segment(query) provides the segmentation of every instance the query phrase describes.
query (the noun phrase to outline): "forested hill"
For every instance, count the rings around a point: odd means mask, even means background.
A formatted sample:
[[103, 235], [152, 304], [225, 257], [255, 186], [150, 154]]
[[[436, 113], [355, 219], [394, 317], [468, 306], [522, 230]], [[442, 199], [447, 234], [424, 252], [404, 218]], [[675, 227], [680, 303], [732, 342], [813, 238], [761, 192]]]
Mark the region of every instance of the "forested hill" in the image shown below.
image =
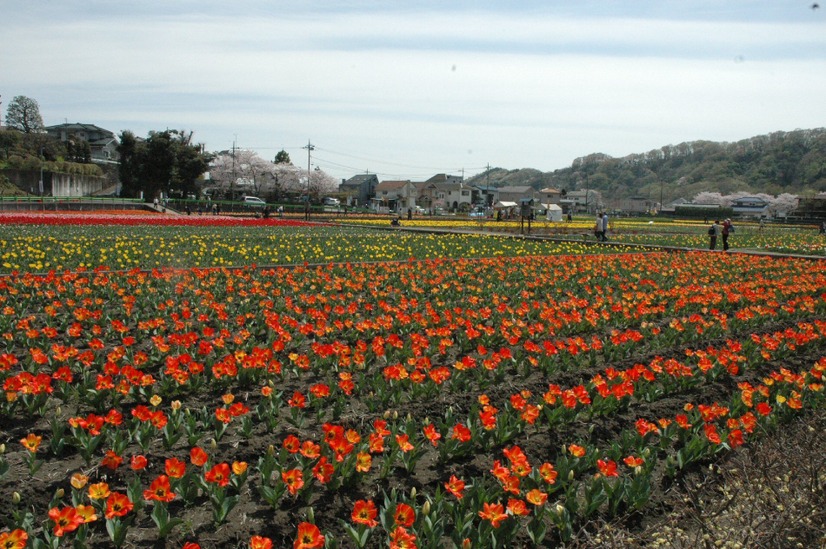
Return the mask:
[[776, 132], [729, 143], [698, 141], [669, 145], [647, 152], [616, 158], [597, 153], [574, 160], [571, 167], [544, 173], [534, 169], [510, 170], [495, 168], [469, 179], [469, 183], [494, 186], [529, 185], [539, 189], [547, 187], [569, 190], [588, 188], [598, 190], [613, 198], [627, 198], [633, 196], [659, 196], [662, 189], [667, 200], [682, 198], [690, 199], [702, 191], [730, 194], [739, 191], [777, 195], [782, 193], [807, 194], [826, 191], [826, 127], [788, 132]]

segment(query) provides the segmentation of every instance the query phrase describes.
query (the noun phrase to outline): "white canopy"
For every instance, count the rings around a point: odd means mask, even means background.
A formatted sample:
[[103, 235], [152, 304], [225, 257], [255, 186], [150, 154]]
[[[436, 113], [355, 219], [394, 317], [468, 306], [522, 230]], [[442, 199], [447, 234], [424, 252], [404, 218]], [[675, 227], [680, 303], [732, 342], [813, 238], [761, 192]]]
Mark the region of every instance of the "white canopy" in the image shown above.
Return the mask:
[[562, 221], [562, 209], [559, 205], [555, 204], [544, 204], [542, 205], [546, 212], [546, 219], [549, 221]]

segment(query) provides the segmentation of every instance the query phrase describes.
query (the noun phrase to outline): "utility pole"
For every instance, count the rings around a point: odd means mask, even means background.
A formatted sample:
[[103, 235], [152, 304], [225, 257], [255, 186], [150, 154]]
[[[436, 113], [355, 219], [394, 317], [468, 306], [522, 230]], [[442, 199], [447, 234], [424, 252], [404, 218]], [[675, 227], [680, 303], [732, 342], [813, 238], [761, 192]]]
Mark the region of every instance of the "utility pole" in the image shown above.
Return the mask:
[[41, 198], [41, 204], [43, 199], [42, 199], [44, 192], [44, 170], [43, 166], [45, 161], [44, 149], [41, 145], [40, 152], [40, 169], [39, 190], [39, 194]]
[[234, 200], [234, 187], [236, 180], [236, 169], [235, 160], [236, 148], [236, 144], [237, 134], [233, 142], [231, 158], [232, 158], [232, 179], [230, 183], [230, 200]]
[[309, 220], [310, 216], [310, 185], [311, 163], [311, 152], [316, 148], [312, 145], [310, 140], [308, 138], [308, 144], [303, 148], [307, 149], [308, 153], [308, 159], [307, 182], [307, 188], [305, 208], [305, 220]]
[[658, 213], [662, 211], [663, 207], [663, 181], [661, 178], [660, 193], [660, 203]]
[[489, 162], [486, 166], [486, 174], [485, 197], [486, 197], [485, 201], [488, 206], [493, 206], [492, 202], [492, 195], [490, 191], [490, 183], [489, 179], [490, 173], [490, 167]]

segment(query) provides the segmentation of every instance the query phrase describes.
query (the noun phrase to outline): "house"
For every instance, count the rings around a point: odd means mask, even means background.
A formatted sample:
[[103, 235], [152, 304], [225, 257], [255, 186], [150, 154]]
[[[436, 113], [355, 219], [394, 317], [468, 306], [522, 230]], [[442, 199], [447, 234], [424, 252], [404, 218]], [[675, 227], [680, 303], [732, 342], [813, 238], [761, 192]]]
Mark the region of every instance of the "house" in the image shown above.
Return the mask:
[[426, 209], [440, 208], [447, 209], [469, 209], [472, 203], [472, 188], [464, 184], [463, 177], [444, 174], [438, 174], [425, 181], [415, 183], [417, 197], [416, 201], [417, 205]]
[[558, 189], [548, 187], [540, 190], [537, 192], [535, 197], [540, 203], [545, 204], [559, 204], [562, 197], [562, 192]]
[[113, 132], [92, 124], [74, 123], [66, 123], [43, 128], [49, 136], [60, 141], [65, 144], [72, 140], [89, 142], [92, 163], [115, 163], [120, 159], [117, 151], [118, 141]]
[[560, 199], [560, 204], [570, 212], [578, 212], [583, 211], [587, 213], [594, 213], [603, 209], [603, 200], [600, 192], [590, 189], [581, 189], [583, 190], [568, 191], [566, 197]]
[[499, 188], [494, 186], [480, 185], [472, 185], [471, 187], [472, 199], [474, 204], [483, 204], [489, 207], [491, 207], [499, 201]]
[[473, 193], [472, 188], [466, 185], [462, 182], [446, 182], [442, 183], [436, 183], [436, 199], [434, 203], [435, 207], [441, 207], [449, 210], [460, 211], [466, 211], [470, 209], [473, 203], [472, 199]]
[[506, 202], [514, 202], [519, 203], [524, 199], [535, 199], [537, 198], [535, 189], [530, 186], [504, 186], [498, 188], [499, 201]]
[[374, 209], [400, 212], [416, 207], [416, 186], [409, 180], [401, 180], [395, 181], [381, 181], [375, 188], [375, 196], [371, 199]]
[[439, 200], [439, 190], [435, 182], [423, 181], [421, 182], [414, 182], [414, 186], [416, 190], [416, 205], [428, 211], [436, 207]]
[[745, 196], [734, 200], [731, 207], [734, 213], [739, 216], [752, 217], [760, 218], [766, 216], [768, 212], [769, 203], [761, 198], [753, 196]]
[[655, 200], [645, 196], [633, 196], [631, 197], [612, 201], [610, 208], [614, 210], [618, 210], [625, 213], [636, 214], [649, 213], [657, 210], [658, 202]]
[[443, 174], [436, 174], [427, 180], [428, 183], [433, 183], [437, 184], [442, 183], [463, 183], [463, 176], [459, 176]]
[[[793, 210], [794, 216], [799, 218], [810, 219], [816, 219], [821, 220], [826, 219], [826, 193], [820, 193], [812, 197], [805, 197], [799, 198], [797, 208]], [[774, 215], [777, 217], [786, 217], [793, 211], [784, 211], [782, 216], [780, 211]]]
[[369, 203], [371, 198], [375, 197], [376, 188], [379, 183], [377, 176], [374, 174], [358, 174], [344, 181], [339, 185], [339, 192], [345, 196], [348, 205], [365, 205]]

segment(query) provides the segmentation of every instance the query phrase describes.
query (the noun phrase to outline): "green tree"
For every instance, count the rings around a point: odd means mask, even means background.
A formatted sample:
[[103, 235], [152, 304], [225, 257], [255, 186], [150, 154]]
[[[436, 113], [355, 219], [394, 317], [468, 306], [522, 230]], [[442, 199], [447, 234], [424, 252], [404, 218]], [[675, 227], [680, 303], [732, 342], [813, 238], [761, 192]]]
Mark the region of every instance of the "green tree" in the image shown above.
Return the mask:
[[4, 159], [9, 157], [11, 153], [19, 144], [21, 140], [19, 132], [8, 130], [0, 130], [0, 158]]
[[283, 149], [277, 153], [274, 159], [274, 164], [291, 164], [291, 160], [289, 154]]
[[37, 101], [25, 96], [15, 96], [9, 104], [6, 116], [6, 126], [17, 129], [25, 133], [33, 133], [40, 132], [44, 126]]
[[91, 162], [91, 148], [88, 141], [71, 137], [66, 144], [66, 160], [70, 162], [83, 163], [87, 164]]
[[139, 196], [141, 190], [140, 186], [141, 176], [140, 172], [141, 164], [139, 156], [144, 154], [141, 150], [142, 145], [131, 131], [125, 130], [120, 134], [119, 143], [117, 149], [120, 158], [119, 171], [119, 175], [121, 186], [121, 196], [128, 197], [135, 197]]
[[147, 198], [155, 196], [159, 193], [181, 196], [196, 192], [198, 179], [208, 168], [210, 155], [204, 153], [201, 146], [192, 144], [192, 133], [176, 130], [152, 131], [145, 140], [138, 140], [131, 131], [121, 132], [119, 148], [120, 164], [119, 173], [122, 187], [121, 196], [138, 197], [142, 191]]

